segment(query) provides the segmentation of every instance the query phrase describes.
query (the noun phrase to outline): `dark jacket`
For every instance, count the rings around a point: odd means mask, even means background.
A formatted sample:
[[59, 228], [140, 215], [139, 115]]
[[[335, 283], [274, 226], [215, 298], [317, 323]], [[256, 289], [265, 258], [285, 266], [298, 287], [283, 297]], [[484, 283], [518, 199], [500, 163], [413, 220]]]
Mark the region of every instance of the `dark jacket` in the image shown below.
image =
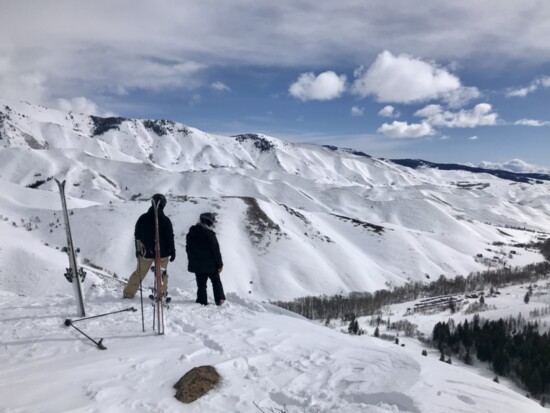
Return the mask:
[[[155, 258], [155, 229], [154, 212], [153, 207], [150, 207], [147, 213], [141, 215], [137, 221], [135, 228], [135, 239], [139, 240], [145, 245], [146, 251], [145, 258]], [[167, 257], [175, 254], [174, 237], [172, 224], [169, 218], [164, 214], [163, 210], [159, 209], [158, 214], [159, 227], [160, 255], [162, 257]]]
[[186, 238], [186, 248], [188, 259], [188, 271], [200, 274], [208, 274], [217, 273], [219, 269], [223, 267], [223, 263], [219, 246], [215, 232], [207, 228], [202, 224], [196, 224], [190, 228]]

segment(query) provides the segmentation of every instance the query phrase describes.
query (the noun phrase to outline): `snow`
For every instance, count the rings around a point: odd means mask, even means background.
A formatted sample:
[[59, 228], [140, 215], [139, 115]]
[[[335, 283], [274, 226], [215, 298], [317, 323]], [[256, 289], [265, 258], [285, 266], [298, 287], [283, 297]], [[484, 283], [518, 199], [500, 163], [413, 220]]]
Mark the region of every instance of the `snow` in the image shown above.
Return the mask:
[[[181, 411], [196, 412], [257, 411], [254, 402], [263, 409], [285, 408], [290, 412], [480, 412], [545, 411], [534, 402], [465, 368], [440, 363], [436, 357], [423, 357], [416, 348], [400, 347], [372, 337], [345, 335], [272, 306], [229, 294], [227, 304], [221, 307], [195, 305], [193, 292], [177, 289], [166, 317], [166, 333], [161, 337], [151, 330], [152, 306], [145, 303], [146, 332], [142, 333], [140, 312], [126, 312], [81, 322], [76, 325], [97, 340], [102, 337], [107, 350], [101, 351], [76, 331], [63, 325], [65, 318], [74, 318], [74, 302], [70, 295], [60, 294], [41, 297], [25, 297], [4, 293], [0, 306], [3, 328], [0, 334], [2, 345], [0, 379], [0, 410], [7, 412], [166, 412]], [[220, 384], [209, 394], [185, 407], [175, 399], [173, 385], [188, 370], [199, 365], [213, 365], [222, 377]], [[98, 314], [134, 306], [139, 310], [139, 299], [121, 301], [118, 291], [95, 279], [95, 287], [86, 294], [88, 314]]]
[[[492, 176], [453, 171], [413, 170], [384, 161], [311, 145], [298, 145], [262, 135], [245, 139], [212, 135], [172, 122], [160, 137], [141, 120], [126, 120], [104, 134], [93, 136], [93, 121], [87, 116], [60, 112], [26, 103], [0, 101], [0, 206], [0, 412], [200, 412], [254, 411], [286, 408], [290, 412], [536, 412], [545, 410], [512, 386], [500, 385], [469, 367], [440, 363], [436, 357], [422, 357], [420, 344], [410, 341], [404, 348], [372, 337], [351, 337], [268, 304], [269, 300], [287, 300], [302, 296], [375, 290], [444, 274], [450, 277], [501, 265], [522, 265], [544, 259], [536, 252], [513, 245], [545, 239], [550, 225], [550, 185], [515, 184]], [[65, 319], [75, 317], [76, 306], [70, 284], [62, 277], [69, 260], [61, 249], [67, 243], [57, 186], [51, 177], [66, 181], [73, 239], [88, 275], [83, 285], [87, 314], [95, 315], [139, 305], [139, 299], [121, 300], [123, 282], [134, 269], [133, 232], [135, 221], [150, 205], [150, 197], [155, 191], [167, 194], [166, 212], [174, 224], [178, 257], [168, 268], [173, 303], [166, 316], [166, 335], [158, 336], [151, 330], [152, 305], [145, 303], [146, 333], [141, 330], [141, 312], [125, 312], [77, 324], [96, 340], [103, 337], [107, 350], [101, 351], [74, 329], [63, 325]], [[222, 278], [228, 299], [223, 307], [196, 305], [194, 276], [186, 271], [185, 234], [204, 211], [218, 212], [217, 232], [224, 259]], [[214, 365], [223, 379], [215, 390], [187, 407], [175, 400], [172, 385], [193, 366]], [[436, 318], [417, 322], [428, 332]], [[456, 185], [463, 180], [478, 185], [467, 190]], [[485, 263], [475, 258], [480, 253], [490, 259]], [[498, 313], [518, 312], [515, 305]], [[507, 262], [490, 260], [495, 254]]]

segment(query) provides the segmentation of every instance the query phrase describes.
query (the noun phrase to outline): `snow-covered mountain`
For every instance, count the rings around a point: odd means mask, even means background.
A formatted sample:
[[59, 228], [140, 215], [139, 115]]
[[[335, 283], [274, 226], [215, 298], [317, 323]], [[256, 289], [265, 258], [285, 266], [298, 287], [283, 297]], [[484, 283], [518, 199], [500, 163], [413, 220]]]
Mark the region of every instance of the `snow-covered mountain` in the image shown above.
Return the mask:
[[[294, 144], [262, 135], [214, 136], [174, 122], [93, 117], [57, 111], [25, 103], [0, 101], [0, 348], [0, 410], [8, 413], [109, 412], [244, 412], [265, 411], [353, 413], [544, 412], [538, 403], [465, 367], [440, 363], [434, 349], [424, 358], [417, 343], [401, 347], [372, 337], [345, 335], [260, 301], [359, 290], [372, 290], [413, 280], [467, 273], [491, 265], [522, 264], [543, 259], [538, 253], [513, 247], [545, 236], [550, 220], [550, 184], [515, 183], [487, 174], [427, 168], [413, 169], [346, 149]], [[137, 217], [149, 207], [149, 197], [157, 191], [168, 195], [167, 213], [174, 223], [178, 256], [169, 267], [172, 304], [166, 315], [166, 334], [160, 337], [151, 332], [152, 306], [145, 305], [146, 330], [143, 334], [140, 313], [126, 312], [83, 322], [80, 326], [94, 338], [104, 338], [107, 351], [100, 351], [79, 333], [63, 325], [65, 318], [74, 318], [75, 305], [71, 285], [63, 278], [68, 256], [60, 250], [66, 243], [59, 195], [53, 178], [67, 180], [73, 237], [88, 275], [84, 284], [87, 314], [95, 315], [139, 305], [139, 299], [121, 300], [122, 281], [111, 276], [127, 277], [134, 267], [133, 228]], [[195, 284], [184, 253], [186, 231], [205, 210], [219, 213], [218, 235], [225, 262], [222, 276], [228, 300], [221, 308], [194, 304]], [[223, 380], [206, 396], [185, 407], [175, 400], [172, 385], [193, 366], [214, 365]], [[504, 254], [514, 248], [517, 254]]]
[[[133, 227], [138, 216], [148, 208], [150, 196], [158, 191], [168, 196], [167, 214], [173, 219], [179, 258], [169, 267], [174, 287], [193, 287], [184, 251], [186, 232], [202, 212], [211, 210], [219, 214], [218, 234], [225, 263], [224, 280], [227, 290], [261, 299], [287, 299], [312, 294], [331, 294], [356, 290], [371, 291], [411, 280], [463, 274], [486, 268], [487, 263], [475, 258], [493, 243], [504, 243], [503, 250], [515, 243], [530, 242], [550, 227], [550, 184], [544, 180], [541, 184], [517, 183], [486, 174], [425, 168], [412, 169], [345, 149], [291, 143], [263, 135], [216, 136], [170, 121], [103, 118], [62, 112], [22, 102], [0, 102], [0, 225], [17, 226], [41, 257], [36, 264], [26, 258], [26, 248], [1, 237], [0, 258], [6, 265], [0, 275], [0, 288], [23, 294], [25, 288], [9, 284], [10, 273], [33, 278], [37, 269], [45, 276], [65, 282], [59, 275], [65, 263], [56, 248], [65, 245], [65, 233], [59, 221], [60, 200], [53, 177], [67, 182], [74, 238], [83, 259], [125, 278], [133, 269]], [[513, 266], [542, 258], [526, 252], [508, 263]], [[53, 291], [59, 286], [48, 280], [43, 287]]]

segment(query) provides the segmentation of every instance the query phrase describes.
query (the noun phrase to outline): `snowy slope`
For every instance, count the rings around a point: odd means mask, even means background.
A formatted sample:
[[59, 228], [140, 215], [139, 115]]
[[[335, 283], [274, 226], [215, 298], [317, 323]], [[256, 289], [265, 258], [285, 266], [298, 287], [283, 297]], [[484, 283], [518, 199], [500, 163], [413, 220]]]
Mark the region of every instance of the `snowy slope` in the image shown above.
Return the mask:
[[[399, 347], [374, 338], [345, 335], [262, 302], [267, 299], [289, 299], [297, 296], [377, 289], [431, 276], [463, 274], [486, 267], [474, 257], [498, 241], [503, 252], [515, 248], [511, 244], [544, 238], [550, 223], [549, 185], [515, 184], [490, 176], [457, 171], [413, 170], [346, 150], [289, 143], [261, 135], [214, 136], [174, 122], [96, 118], [60, 112], [20, 102], [0, 102], [0, 411], [9, 413], [108, 412], [249, 412], [285, 408], [290, 412], [436, 412], [543, 412], [537, 403], [468, 369], [421, 356], [416, 346]], [[133, 235], [134, 220], [149, 207], [149, 197], [157, 191], [168, 194], [167, 212], [174, 224], [178, 257], [169, 267], [172, 305], [166, 316], [166, 335], [158, 338], [151, 330], [152, 306], [145, 305], [146, 332], [142, 334], [140, 313], [127, 312], [84, 322], [80, 326], [95, 339], [103, 338], [108, 350], [100, 351], [63, 321], [76, 315], [71, 286], [63, 277], [68, 257], [60, 250], [66, 242], [55, 179], [66, 179], [73, 236], [88, 274], [84, 287], [87, 314], [93, 315], [139, 305], [139, 299], [121, 300], [122, 281], [134, 268]], [[222, 277], [229, 301], [222, 307], [194, 305], [194, 278], [186, 270], [185, 233], [204, 210], [219, 213], [218, 235], [225, 263]], [[175, 400], [172, 385], [190, 368], [206, 364], [215, 366], [223, 380], [208, 396], [186, 407]], [[507, 264], [523, 264], [543, 259], [536, 252], [520, 251]]]
[[[0, 102], [0, 186], [5, 189], [0, 196], [0, 215], [22, 228], [21, 221], [39, 220], [27, 236], [52, 248], [64, 246], [64, 230], [58, 223], [60, 205], [54, 178], [67, 180], [67, 192], [74, 200], [74, 237], [83, 257], [110, 272], [126, 278], [134, 266], [132, 235], [136, 218], [148, 208], [148, 198], [157, 191], [168, 196], [167, 214], [172, 217], [177, 237], [178, 258], [171, 266], [173, 285], [182, 288], [192, 288], [184, 252], [185, 233], [201, 212], [212, 210], [220, 214], [218, 233], [225, 261], [224, 281], [228, 290], [260, 299], [288, 299], [309, 294], [332, 294], [357, 290], [373, 290], [430, 276], [466, 274], [486, 267], [474, 258], [495, 241], [509, 245], [537, 240], [550, 226], [550, 184], [532, 185], [501, 180], [491, 175], [429, 169], [415, 170], [338, 148], [295, 144], [262, 135], [214, 136], [175, 122], [90, 117], [73, 113], [65, 113], [22, 102]], [[11, 249], [6, 237], [0, 238], [0, 249]], [[6, 289], [6, 278], [0, 278], [0, 288]], [[8, 291], [21, 292], [15, 285]]]
[[[166, 336], [156, 336], [151, 330], [152, 308], [146, 307], [147, 332], [142, 333], [140, 313], [123, 313], [83, 322], [78, 326], [97, 339], [102, 336], [107, 350], [101, 351], [71, 328], [62, 326], [64, 319], [71, 316], [72, 299], [56, 295], [49, 299], [20, 297], [2, 292], [0, 308], [4, 328], [0, 333], [3, 350], [0, 356], [0, 410], [7, 413], [112, 412], [257, 412], [254, 402], [264, 410], [286, 408], [288, 412], [446, 413], [452, 412], [536, 413], [546, 411], [535, 402], [464, 368], [439, 362], [436, 357], [425, 358], [414, 348], [400, 347], [372, 337], [345, 335], [265, 304], [244, 300], [231, 293], [225, 307], [202, 307], [194, 304], [192, 292], [179, 291], [167, 315]], [[185, 407], [174, 398], [173, 384], [189, 369], [201, 365], [213, 365], [222, 377], [220, 384], [208, 395]], [[96, 279], [96, 286], [88, 298], [88, 309], [91, 314], [122, 309], [124, 305], [110, 287]]]

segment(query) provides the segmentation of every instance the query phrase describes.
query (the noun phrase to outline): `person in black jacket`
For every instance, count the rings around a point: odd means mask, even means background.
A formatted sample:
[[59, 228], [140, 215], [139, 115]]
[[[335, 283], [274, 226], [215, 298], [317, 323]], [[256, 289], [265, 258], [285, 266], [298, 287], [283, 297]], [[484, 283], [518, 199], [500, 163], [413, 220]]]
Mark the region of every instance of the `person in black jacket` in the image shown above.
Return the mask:
[[[131, 275], [126, 286], [123, 291], [123, 298], [133, 298], [139, 288], [149, 269], [154, 262], [155, 256], [155, 227], [154, 210], [152, 205], [147, 212], [139, 217], [136, 223], [135, 230], [135, 242], [136, 248], [137, 268]], [[166, 205], [166, 198], [161, 194], [155, 194], [152, 198], [155, 202], [159, 202], [158, 213], [159, 237], [161, 264], [161, 268], [167, 269], [168, 261], [173, 262], [176, 256], [174, 241], [174, 235], [171, 221], [164, 213], [164, 208]], [[163, 294], [167, 293], [168, 276], [165, 271], [163, 282]]]
[[191, 227], [186, 237], [186, 250], [188, 258], [188, 272], [195, 273], [197, 286], [197, 297], [196, 302], [203, 305], [208, 305], [207, 292], [207, 282], [209, 278], [212, 282], [215, 304], [219, 305], [223, 304], [225, 300], [225, 296], [223, 286], [221, 282], [220, 275], [223, 269], [223, 263], [221, 254], [214, 228], [216, 220], [215, 214], [211, 213], [202, 213], [200, 217], [199, 223]]

